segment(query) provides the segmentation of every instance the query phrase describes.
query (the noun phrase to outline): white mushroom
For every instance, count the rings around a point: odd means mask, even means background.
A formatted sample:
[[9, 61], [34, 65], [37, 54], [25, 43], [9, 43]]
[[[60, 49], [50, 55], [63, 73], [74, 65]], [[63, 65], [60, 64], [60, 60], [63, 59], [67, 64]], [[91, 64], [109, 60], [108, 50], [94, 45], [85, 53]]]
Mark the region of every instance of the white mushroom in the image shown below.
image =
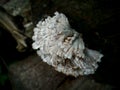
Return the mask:
[[42, 60], [50, 65], [52, 65], [57, 71], [62, 72], [67, 75], [71, 75], [76, 77], [80, 75], [86, 75], [93, 74], [97, 68], [98, 67], [97, 62], [100, 62], [100, 59], [104, 56], [97, 51], [86, 48], [85, 47], [83, 40], [78, 32], [71, 28], [67, 18], [64, 14], [56, 12], [55, 11], [55, 16], [51, 17], [49, 17], [43, 21], [39, 21], [35, 28], [34, 29], [33, 42], [34, 40], [33, 46], [32, 44], [33, 49], [36, 49], [39, 56], [41, 56]]

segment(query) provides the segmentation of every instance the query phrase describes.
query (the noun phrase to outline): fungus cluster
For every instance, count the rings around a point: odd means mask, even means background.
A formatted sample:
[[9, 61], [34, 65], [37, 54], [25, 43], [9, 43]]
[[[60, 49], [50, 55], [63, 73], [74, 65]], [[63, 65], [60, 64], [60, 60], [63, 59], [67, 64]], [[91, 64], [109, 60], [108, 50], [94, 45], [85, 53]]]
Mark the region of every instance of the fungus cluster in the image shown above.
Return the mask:
[[55, 16], [51, 17], [49, 16], [43, 21], [39, 21], [35, 28], [34, 29], [34, 34], [32, 38], [34, 42], [33, 43], [32, 45], [33, 49], [37, 50], [37, 54], [42, 58], [42, 60], [48, 64], [54, 66], [57, 71], [62, 72], [67, 75], [71, 75], [76, 77], [80, 75], [86, 75], [93, 74], [97, 68], [98, 66], [97, 62], [100, 62], [103, 55], [97, 51], [86, 48], [84, 44], [83, 40], [78, 32], [71, 28], [69, 22], [67, 18], [64, 14], [56, 12], [55, 11]]

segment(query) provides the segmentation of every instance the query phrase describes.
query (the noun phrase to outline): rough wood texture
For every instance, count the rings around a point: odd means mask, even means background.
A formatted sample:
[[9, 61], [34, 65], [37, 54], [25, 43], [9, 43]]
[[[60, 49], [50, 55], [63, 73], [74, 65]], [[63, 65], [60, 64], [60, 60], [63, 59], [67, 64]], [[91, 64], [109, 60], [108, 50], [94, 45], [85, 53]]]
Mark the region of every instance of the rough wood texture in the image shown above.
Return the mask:
[[40, 57], [34, 55], [32, 56], [31, 56], [22, 61], [15, 63], [10, 66], [10, 72], [9, 74], [13, 88], [13, 90], [111, 90], [111, 88], [110, 86], [97, 83], [93, 80], [92, 79], [88, 79], [88, 77], [81, 77], [81, 76], [77, 78], [71, 77], [72, 76], [67, 76], [54, 70], [52, 67], [41, 61]]

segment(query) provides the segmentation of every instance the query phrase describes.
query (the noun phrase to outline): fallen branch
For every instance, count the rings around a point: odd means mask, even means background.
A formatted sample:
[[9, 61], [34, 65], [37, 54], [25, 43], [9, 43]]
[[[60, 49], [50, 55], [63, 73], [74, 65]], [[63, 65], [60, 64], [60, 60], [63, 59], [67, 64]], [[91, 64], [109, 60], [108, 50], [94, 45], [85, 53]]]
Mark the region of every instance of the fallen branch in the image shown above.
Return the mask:
[[28, 47], [26, 43], [26, 39], [28, 39], [28, 38], [24, 33], [22, 30], [20, 30], [17, 24], [18, 23], [23, 23], [21, 22], [15, 22], [15, 18], [16, 20], [15, 16], [10, 15], [4, 8], [0, 7], [0, 27], [1, 25], [4, 29], [5, 27], [5, 30], [9, 32], [10, 34], [11, 32], [11, 34], [16, 41], [17, 43], [17, 47], [16, 47], [18, 51], [22, 52], [26, 50], [24, 49]]

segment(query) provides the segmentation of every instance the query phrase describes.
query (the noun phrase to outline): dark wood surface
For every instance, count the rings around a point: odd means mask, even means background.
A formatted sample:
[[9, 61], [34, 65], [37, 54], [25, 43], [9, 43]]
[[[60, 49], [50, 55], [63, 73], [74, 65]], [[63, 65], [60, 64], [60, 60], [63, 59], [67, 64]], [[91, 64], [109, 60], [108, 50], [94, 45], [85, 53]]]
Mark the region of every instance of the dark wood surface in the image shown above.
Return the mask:
[[55, 71], [53, 67], [50, 66], [45, 63], [36, 55], [33, 55], [26, 58], [26, 59], [13, 64], [10, 66], [10, 70], [9, 75], [13, 88], [13, 90], [111, 90], [111, 87], [108, 85], [101, 84], [96, 82], [88, 77], [84, 76], [80, 76], [76, 78], [75, 78], [71, 76], [67, 76], [59, 72]]

